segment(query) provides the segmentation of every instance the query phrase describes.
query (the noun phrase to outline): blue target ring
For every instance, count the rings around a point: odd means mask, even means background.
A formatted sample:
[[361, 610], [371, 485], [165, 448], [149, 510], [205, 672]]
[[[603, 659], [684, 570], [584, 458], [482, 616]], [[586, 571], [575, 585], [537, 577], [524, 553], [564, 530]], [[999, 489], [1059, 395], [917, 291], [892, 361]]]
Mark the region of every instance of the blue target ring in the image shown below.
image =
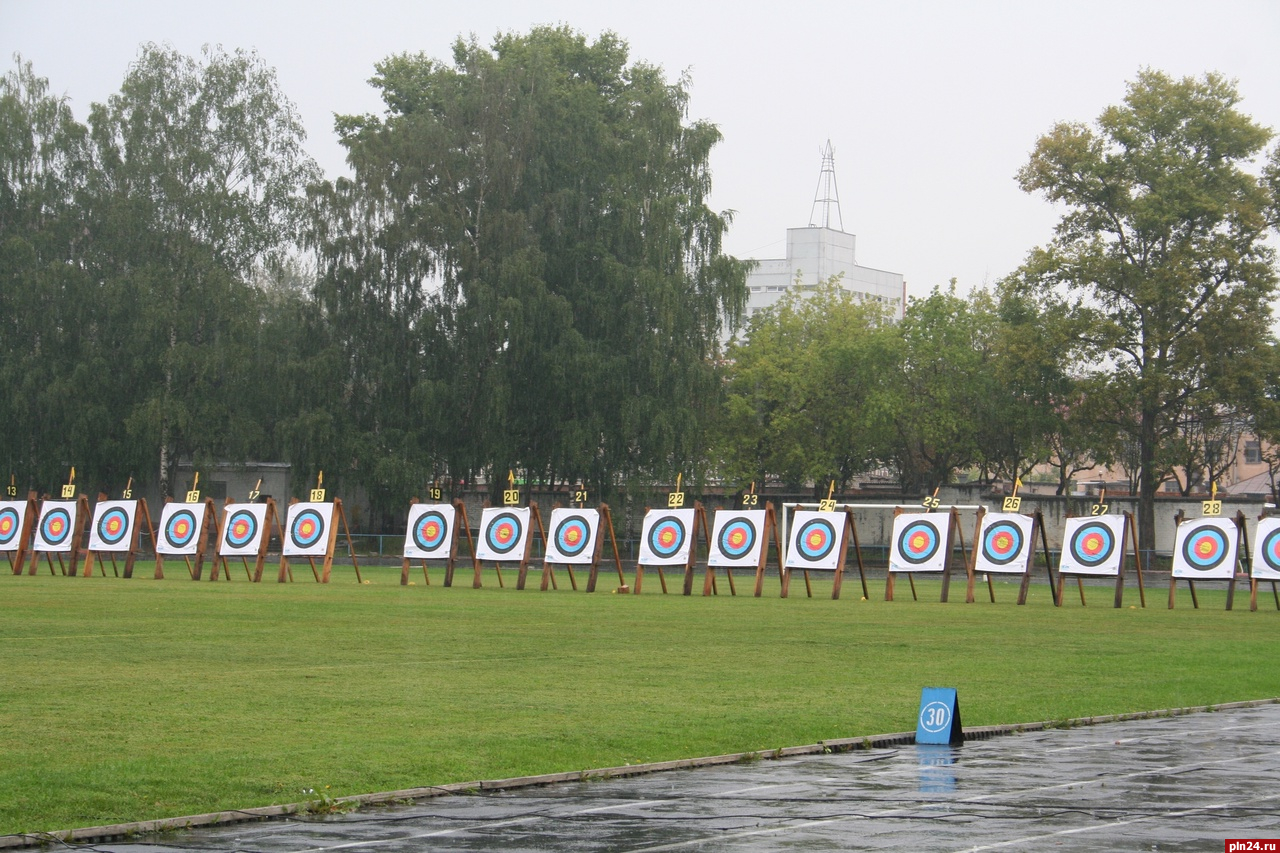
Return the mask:
[[296, 515], [290, 526], [290, 538], [297, 547], [308, 550], [323, 538], [326, 528], [323, 516], [316, 509], [306, 509]]
[[99, 539], [106, 545], [116, 545], [123, 541], [129, 530], [130, 526], [128, 514], [121, 508], [112, 508], [103, 514], [98, 523], [97, 531]]
[[1023, 550], [1023, 532], [1017, 524], [1007, 521], [999, 521], [988, 526], [983, 532], [982, 553], [985, 560], [994, 565], [1006, 565], [1016, 560]]
[[165, 526], [164, 537], [171, 547], [178, 549], [184, 548], [192, 542], [197, 533], [197, 523], [195, 515], [191, 510], [181, 509], [172, 514]]
[[258, 533], [259, 524], [257, 519], [253, 513], [247, 510], [238, 510], [233, 512], [227, 521], [225, 539], [228, 545], [237, 549], [245, 547], [253, 543]]
[[1267, 567], [1274, 571], [1280, 571], [1280, 527], [1272, 531], [1264, 538], [1261, 549], [1263, 561]]
[[656, 520], [650, 530], [648, 541], [649, 548], [658, 558], [669, 558], [678, 554], [684, 543], [687, 534], [684, 522], [677, 516], [665, 516]]
[[413, 530], [413, 541], [422, 551], [433, 551], [441, 546], [445, 542], [448, 535], [448, 524], [442, 513], [436, 510], [430, 510], [420, 516]]
[[930, 521], [918, 520], [908, 524], [898, 538], [898, 551], [905, 561], [912, 564], [924, 564], [933, 559], [939, 550], [941, 537], [937, 528]]
[[719, 549], [724, 556], [730, 559], [740, 559], [750, 554], [754, 547], [757, 539], [757, 532], [754, 524], [746, 519], [739, 518], [729, 521], [721, 530], [718, 542]]
[[573, 557], [582, 553], [590, 543], [591, 533], [588, 520], [579, 515], [571, 515], [561, 520], [553, 533], [554, 540], [558, 551], [565, 557]]
[[1182, 555], [1191, 568], [1198, 571], [1209, 571], [1221, 565], [1228, 555], [1229, 545], [1226, 535], [1217, 527], [1206, 525], [1189, 531], [1183, 542]]
[[7, 546], [16, 539], [20, 531], [21, 521], [16, 510], [11, 507], [0, 508], [0, 547]]
[[504, 512], [496, 515], [486, 531], [486, 541], [490, 549], [496, 554], [505, 554], [513, 550], [522, 538], [523, 525], [519, 516], [509, 512]]
[[46, 543], [52, 546], [57, 546], [66, 541], [71, 534], [72, 524], [71, 516], [65, 508], [55, 507], [45, 514], [41, 522], [40, 529], [41, 536]]
[[804, 560], [811, 562], [817, 562], [829, 555], [835, 546], [837, 538], [835, 528], [828, 520], [821, 518], [813, 518], [805, 522], [798, 530], [796, 536], [796, 549]]
[[1116, 545], [1115, 538], [1109, 526], [1099, 522], [1089, 522], [1078, 527], [1068, 544], [1069, 550], [1076, 562], [1083, 566], [1094, 567], [1105, 563], [1111, 557]]

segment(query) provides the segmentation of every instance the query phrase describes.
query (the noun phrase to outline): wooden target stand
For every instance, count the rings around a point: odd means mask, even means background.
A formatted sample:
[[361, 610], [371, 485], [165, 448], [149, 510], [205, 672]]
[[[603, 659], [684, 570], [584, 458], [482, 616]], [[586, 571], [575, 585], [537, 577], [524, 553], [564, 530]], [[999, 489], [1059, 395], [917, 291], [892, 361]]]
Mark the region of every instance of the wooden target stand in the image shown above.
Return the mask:
[[[847, 565], [848, 544], [852, 543], [857, 564], [864, 598], [870, 599], [864, 564], [857, 532], [853, 507], [844, 504], [842, 512], [844, 517], [839, 534], [839, 553], [833, 579], [832, 600], [838, 600], [841, 594], [844, 572]], [[781, 598], [788, 598], [792, 574], [796, 568], [781, 570]], [[802, 567], [807, 597], [812, 598], [813, 594], [809, 567]], [[836, 511], [833, 499], [819, 502], [819, 512]], [[759, 595], [760, 581], [758, 575], [757, 586], [757, 596]], [[813, 571], [826, 571], [824, 567]]]
[[[1039, 509], [1027, 514], [1032, 518], [1031, 541], [1031, 549], [1025, 569], [1021, 574], [1022, 578], [1016, 603], [1020, 606], [1025, 605], [1034, 569], [1036, 540], [1040, 539], [1041, 551], [1044, 558], [1051, 596], [1056, 607], [1058, 600], [1058, 594], [1053, 575], [1051, 557], [1043, 515]], [[969, 577], [967, 595], [967, 601], [971, 602], [975, 601], [974, 586], [977, 573], [976, 565], [981, 545], [979, 537], [987, 510], [984, 506], [979, 508], [975, 523], [975, 537], [968, 571]], [[1003, 512], [1017, 512], [1020, 504], [1005, 498]], [[990, 573], [985, 573], [990, 601], [995, 603], [994, 588]], [[1011, 577], [1018, 573], [1009, 573]]]
[[[779, 569], [779, 580], [782, 584], [785, 573], [782, 568], [783, 560], [783, 552], [780, 542], [775, 509], [772, 502], [766, 502], [764, 511], [763, 534], [764, 540], [761, 545], [755, 574], [754, 597], [761, 598], [770, 540], [772, 540]], [[716, 580], [716, 567], [710, 566], [710, 553], [705, 571], [703, 597], [718, 594]], [[731, 596], [736, 596], [736, 588], [731, 566], [723, 566], [726, 578], [729, 584]], [[756, 496], [753, 492], [743, 496], [744, 500]], [[709, 553], [711, 548], [711, 539], [709, 535], [707, 539]]]
[[[76, 576], [85, 535], [90, 516], [87, 496], [83, 494], [77, 496], [74, 483], [76, 470], [72, 467], [68, 482], [61, 487], [61, 500], [66, 501], [74, 500], [76, 504], [76, 516], [71, 534], [72, 540], [69, 551], [37, 550], [38, 543], [34, 534], [32, 540], [32, 552], [29, 575], [35, 575], [40, 553], [44, 553], [51, 575], [57, 575], [53, 563], [53, 553], [58, 555], [58, 566], [63, 576]], [[65, 562], [63, 556], [70, 552], [70, 565]], [[38, 515], [34, 524], [39, 525], [40, 521]]]
[[[247, 555], [231, 555], [239, 556], [245, 569], [248, 580], [255, 583], [261, 581], [270, 540], [273, 533], [283, 542], [284, 534], [274, 498], [268, 497], [264, 502], [267, 508], [265, 514], [262, 531], [259, 535], [259, 543], [255, 553], [255, 567], [250, 571]], [[226, 581], [232, 580], [228, 555], [223, 554], [219, 546], [210, 579], [214, 581], [219, 580], [220, 571], [225, 572]], [[224, 505], [224, 513], [221, 533], [225, 537], [227, 523], [235, 507], [242, 506], [228, 499]], [[258, 487], [251, 494], [250, 503], [255, 503], [257, 499]]]
[[[26, 503], [21, 521], [9, 540], [8, 546], [0, 550], [5, 555], [13, 575], [20, 576], [30, 554], [31, 536], [37, 517], [37, 494], [33, 491], [29, 492], [24, 502], [20, 502], [16, 497], [18, 491], [12, 481], [7, 488], [7, 494], [10, 501], [17, 503]], [[36, 562], [33, 556], [30, 574], [35, 575]]]
[[[343, 504], [340, 498], [335, 497], [331, 502], [332, 512], [328, 528], [324, 533], [324, 542], [323, 553], [293, 555], [294, 559], [306, 559], [312, 570], [316, 582], [326, 584], [330, 581], [338, 533], [338, 521], [340, 520], [354, 568], [357, 583], [363, 583]], [[278, 576], [279, 583], [293, 580], [286, 545], [291, 532], [292, 519], [286, 518], [282, 533], [282, 551]], [[311, 490], [309, 503], [324, 503], [326, 493], [321, 480], [316, 489]], [[291, 509], [302, 502], [295, 498], [290, 500], [289, 505]], [[321, 557], [321, 565], [317, 569], [316, 558]]]
[[[1277, 586], [1277, 580], [1269, 578], [1259, 578], [1255, 576], [1256, 560], [1252, 550], [1245, 549], [1249, 559], [1250, 579], [1250, 612], [1258, 610], [1258, 591], [1259, 583], [1264, 580], [1270, 583], [1277, 611], [1280, 611], [1280, 590]], [[1255, 546], [1262, 549], [1265, 545], [1265, 538], [1260, 536], [1261, 541]], [[1265, 513], [1257, 518], [1259, 522], [1268, 517]]]
[[[952, 505], [946, 514], [947, 520], [947, 534], [943, 546], [945, 550], [940, 598], [941, 603], [948, 603], [951, 578], [955, 568], [954, 543], [958, 539], [961, 553], [960, 568], [967, 580], [966, 604], [974, 602], [972, 565], [960, 525], [959, 510]], [[894, 597], [896, 573], [890, 565], [887, 575], [884, 601], [893, 601]], [[927, 514], [940, 507], [935, 491], [934, 496], [924, 498], [924, 504]], [[914, 602], [918, 600], [914, 579], [915, 572], [899, 572], [907, 576]], [[894, 519], [904, 513], [906, 508], [897, 506], [894, 511]], [[936, 572], [928, 572], [925, 574], [939, 574]]]
[[[1249, 553], [1248, 539], [1244, 514], [1240, 510], [1231, 521], [1236, 526], [1237, 546], [1231, 578], [1227, 581], [1227, 594], [1225, 610], [1232, 611], [1237, 578], [1242, 575], [1242, 553]], [[1203, 502], [1205, 511], [1201, 518], [1218, 518], [1221, 514], [1221, 502], [1217, 500], [1215, 486], [1215, 495], [1208, 501]], [[1176, 601], [1176, 585], [1179, 578], [1175, 577], [1171, 569], [1168, 609], [1174, 609]], [[1194, 578], [1181, 578], [1187, 582], [1194, 609], [1199, 609], [1198, 600]], [[1175, 516], [1175, 530], [1185, 520], [1185, 513], [1180, 510]], [[1251, 595], [1251, 608], [1256, 610], [1256, 590]]]
[[[692, 538], [684, 568], [683, 595], [691, 596], [697, 558], [698, 530], [701, 529], [704, 541], [709, 541], [709, 536], [705, 510], [701, 502], [694, 502], [693, 508], [694, 513], [692, 527], [689, 534]], [[685, 509], [684, 503], [685, 493], [678, 490], [668, 494], [667, 509]], [[638, 558], [633, 593], [637, 595], [641, 593], [645, 563]], [[663, 564], [653, 562], [652, 567], [657, 570], [663, 594], [668, 594], [668, 589]], [[645, 517], [651, 512], [651, 507], [645, 507]]]
[[[493, 559], [500, 588], [506, 588], [500, 567], [505, 563], [516, 563], [518, 570], [517, 589], [522, 591], [525, 587], [533, 543], [532, 529], [523, 531], [524, 543], [519, 559]], [[486, 509], [511, 510], [519, 509], [521, 495], [515, 484], [513, 471], [508, 472], [508, 486], [503, 493], [503, 504], [501, 508], [486, 507]], [[476, 551], [473, 588], [481, 588], [482, 584], [481, 575], [483, 560], [482, 550], [488, 530], [482, 513], [481, 545]], [[529, 526], [536, 522], [538, 530], [542, 537], [545, 552], [546, 536], [541, 517], [536, 502], [529, 501]]]
[[[586, 592], [590, 593], [595, 592], [604, 543], [603, 531], [607, 531], [620, 587], [625, 587], [625, 578], [610, 509], [607, 504], [601, 503], [598, 508], [598, 522], [590, 562], [577, 564], [590, 566]], [[568, 573], [572, 589], [577, 592], [576, 580], [572, 563], [557, 563], [544, 558], [540, 590], [547, 591], [549, 583], [552, 589], [557, 589], [554, 571], [555, 565], [563, 565]], [[580, 490], [577, 496], [581, 498], [578, 503], [585, 502], [586, 492]], [[546, 553], [547, 535], [544, 530], [544, 556]], [[553, 506], [553, 510], [559, 506]]]
[[[156, 540], [155, 531], [145, 498], [132, 500], [132, 478], [128, 487], [124, 490], [122, 500], [127, 501], [133, 500], [134, 506], [133, 521], [126, 549], [109, 549], [87, 550], [83, 574], [84, 578], [92, 576], [95, 560], [101, 563], [104, 577], [107, 559], [109, 559], [116, 577], [120, 577], [120, 568], [116, 561], [117, 555], [124, 554], [123, 578], [128, 579], [132, 578], [136, 559], [139, 555], [139, 543], [142, 525], [145, 521], [147, 534], [154, 546]], [[163, 575], [158, 561], [154, 579], [161, 579]], [[101, 492], [98, 497], [99, 503], [109, 500], [108, 495]]]
[[[1131, 512], [1125, 511], [1123, 527], [1125, 533], [1126, 547], [1122, 548], [1119, 567], [1116, 577], [1114, 608], [1121, 608], [1123, 599], [1125, 566], [1128, 555], [1132, 554], [1137, 577], [1141, 606], [1145, 609], [1145, 592], [1140, 555], [1137, 542], [1136, 524]], [[1086, 607], [1085, 592], [1083, 580], [1087, 578], [1108, 577], [1108, 575], [1067, 571], [1059, 567], [1056, 600], [1056, 606], [1063, 606], [1064, 583], [1067, 576], [1076, 577], [1081, 604]], [[1094, 505], [1093, 516], [1106, 515], [1106, 504]], [[1063, 547], [1066, 548], [1068, 543], [1064, 542]]]
[[[450, 532], [449, 551], [444, 563], [445, 575], [443, 585], [447, 588], [452, 586], [456, 562], [459, 530], [464, 533], [469, 545], [475, 578], [475, 587], [479, 587], [479, 567], [475, 557], [476, 547], [467, 518], [465, 506], [462, 500], [456, 499], [451, 503], [455, 511], [454, 523]], [[410, 568], [414, 559], [418, 559], [422, 568], [426, 586], [431, 584], [428, 569], [428, 558], [418, 558], [402, 557], [401, 585], [408, 585]], [[439, 503], [441, 496], [438, 487], [433, 487], [432, 502]], [[411, 507], [420, 503], [419, 499], [415, 497], [410, 502]], [[406, 536], [412, 535], [412, 531], [406, 531]]]
[[[189, 574], [190, 580], [201, 581], [206, 554], [212, 546], [213, 553], [210, 560], [217, 561], [216, 548], [219, 538], [219, 532], [215, 502], [212, 498], [199, 499], [199, 491], [191, 490], [188, 494], [188, 499], [182, 504], [191, 506], [193, 513], [200, 518], [200, 534], [196, 548], [194, 566], [190, 555], [181, 555]], [[163, 579], [163, 564], [165, 556], [157, 553], [155, 579]], [[173, 500], [168, 497], [165, 502], [167, 507]], [[179, 555], [166, 555], [174, 559]]]

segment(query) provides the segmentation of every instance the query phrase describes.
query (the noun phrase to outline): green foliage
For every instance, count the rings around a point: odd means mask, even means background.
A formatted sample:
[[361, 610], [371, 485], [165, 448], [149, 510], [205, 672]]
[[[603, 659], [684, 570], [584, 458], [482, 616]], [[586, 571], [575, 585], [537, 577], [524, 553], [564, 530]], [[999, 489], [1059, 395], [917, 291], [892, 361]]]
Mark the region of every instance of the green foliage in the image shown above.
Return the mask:
[[866, 408], [878, 375], [890, 366], [876, 362], [883, 354], [886, 316], [875, 304], [858, 304], [835, 278], [810, 293], [791, 292], [772, 308], [751, 318], [745, 342], [730, 347], [724, 415], [719, 425], [720, 470], [727, 481], [741, 485], [775, 476], [796, 487], [812, 482], [823, 493], [830, 479], [843, 489], [851, 477], [872, 467], [880, 453], [873, 436], [863, 428], [867, 419]]
[[203, 64], [168, 48], [148, 44], [131, 67], [119, 94], [92, 108], [90, 119], [96, 163], [85, 201], [93, 227], [94, 269], [105, 290], [124, 298], [133, 309], [111, 326], [117, 330], [116, 351], [133, 358], [133, 383], [114, 405], [127, 412], [128, 437], [136, 445], [158, 448], [161, 492], [166, 494], [178, 456], [207, 460], [232, 457], [261, 440], [254, 423], [236, 416], [257, 377], [247, 371], [260, 327], [259, 293], [249, 283], [257, 266], [281, 262], [301, 219], [304, 186], [319, 174], [300, 146], [305, 135], [294, 108], [279, 91], [274, 73], [253, 53], [205, 49]]
[[321, 301], [342, 332], [341, 350], [371, 450], [420, 476], [437, 473], [469, 478], [477, 472], [523, 468], [535, 482], [589, 481], [600, 496], [635, 473], [674, 474], [705, 454], [701, 436], [706, 402], [715, 399], [717, 384], [712, 362], [722, 311], [741, 308], [745, 267], [720, 253], [720, 240], [728, 220], [705, 207], [710, 181], [707, 160], [720, 132], [705, 122], [686, 123], [687, 81], [668, 83], [658, 68], [628, 61], [625, 43], [608, 33], [592, 44], [567, 28], [536, 28], [527, 35], [500, 34], [489, 49], [459, 39], [451, 65], [422, 55], [388, 57], [373, 80], [387, 106], [386, 116], [339, 117], [338, 127], [357, 177], [318, 190], [316, 243], [322, 259]]
[[1095, 130], [1080, 124], [1059, 124], [1041, 139], [1017, 178], [1026, 192], [1040, 192], [1066, 208], [1051, 246], [1033, 251], [1019, 275], [1036, 293], [1061, 288], [1086, 320], [1083, 339], [1101, 355], [1102, 390], [1137, 449], [1140, 476], [1139, 537], [1145, 548], [1154, 540], [1153, 498], [1164, 469], [1159, 453], [1191, 399], [1199, 398], [1202, 405], [1252, 406], [1251, 399], [1231, 399], [1235, 373], [1249, 370], [1257, 348], [1269, 344], [1270, 302], [1277, 286], [1273, 252], [1264, 242], [1271, 199], [1248, 167], [1272, 135], [1236, 109], [1239, 97], [1233, 84], [1217, 74], [1176, 80], [1156, 71], [1144, 71], [1129, 87], [1124, 104], [1103, 111]]

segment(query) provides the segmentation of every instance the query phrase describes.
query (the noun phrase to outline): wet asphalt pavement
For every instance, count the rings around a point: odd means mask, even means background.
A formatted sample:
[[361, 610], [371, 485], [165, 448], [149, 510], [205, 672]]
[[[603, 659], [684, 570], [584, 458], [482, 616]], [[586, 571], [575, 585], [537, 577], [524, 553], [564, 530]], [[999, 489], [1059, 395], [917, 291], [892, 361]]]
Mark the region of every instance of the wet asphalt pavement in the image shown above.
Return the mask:
[[176, 853], [180, 851], [238, 851], [268, 853], [451, 851], [775, 851], [779, 850], [1014, 851], [1222, 851], [1224, 838], [1280, 839], [1280, 704], [1252, 708], [1003, 736], [953, 747], [916, 745], [666, 772], [640, 777], [454, 796], [321, 818], [289, 818], [164, 834], [147, 841], [97, 843], [84, 849], [116, 853]]

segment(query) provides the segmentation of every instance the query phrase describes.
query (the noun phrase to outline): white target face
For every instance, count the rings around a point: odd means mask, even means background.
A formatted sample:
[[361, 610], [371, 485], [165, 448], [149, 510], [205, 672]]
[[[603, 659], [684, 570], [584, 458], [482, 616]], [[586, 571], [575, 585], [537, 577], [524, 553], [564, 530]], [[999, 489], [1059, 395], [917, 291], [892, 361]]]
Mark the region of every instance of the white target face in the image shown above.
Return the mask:
[[200, 503], [178, 503], [172, 502], [165, 505], [162, 510], [156, 544], [156, 552], [161, 555], [178, 556], [191, 556], [197, 553], [205, 517], [205, 505]]
[[889, 568], [890, 572], [945, 572], [949, 548], [948, 539], [950, 516], [945, 514], [919, 513], [902, 513], [895, 517], [891, 537]]
[[23, 544], [22, 540], [23, 529], [26, 523], [28, 505], [28, 501], [0, 501], [0, 551], [17, 551]]
[[1114, 577], [1119, 575], [1125, 554], [1126, 517], [1120, 514], [1066, 518], [1058, 572], [1077, 574]]
[[403, 555], [407, 559], [448, 559], [451, 553], [454, 537], [456, 510], [453, 505], [444, 503], [426, 504], [418, 503], [410, 507], [407, 524]]
[[132, 540], [133, 529], [136, 519], [137, 501], [131, 500], [100, 501], [95, 507], [89, 535], [89, 550], [97, 552], [116, 552], [129, 550]]
[[549, 524], [548, 539], [544, 562], [556, 564], [591, 564], [595, 557], [599, 519], [599, 511], [595, 509], [561, 508], [553, 509]]
[[766, 543], [765, 510], [717, 510], [714, 516], [708, 560], [708, 567], [755, 567], [759, 565], [760, 556]]
[[1275, 581], [1280, 580], [1280, 518], [1268, 517], [1258, 521], [1253, 544], [1251, 575], [1254, 579]]
[[289, 506], [284, 535], [283, 556], [326, 556], [332, 536], [334, 504], [329, 502], [299, 502]]
[[785, 569], [805, 569], [834, 570], [839, 567], [839, 559], [845, 548], [844, 536], [847, 515], [843, 512], [829, 511], [796, 510], [792, 517], [788, 537], [788, 545], [784, 565]]
[[1201, 518], [1186, 520], [1179, 524], [1175, 538], [1172, 568], [1172, 577], [1191, 579], [1231, 579], [1236, 572], [1239, 540], [1239, 529], [1233, 520], [1221, 518]]
[[1025, 573], [1029, 566], [1034, 550], [1033, 532], [1034, 522], [1033, 517], [1017, 513], [986, 513], [983, 518], [976, 534], [976, 550], [975, 573]]
[[50, 500], [42, 502], [33, 542], [33, 550], [37, 552], [69, 553], [72, 549], [77, 515], [77, 502], [73, 500], [69, 501], [56, 501]]
[[256, 556], [263, 541], [267, 523], [268, 504], [232, 504], [227, 507], [224, 513], [218, 552], [220, 556]]
[[481, 560], [522, 562], [526, 554], [529, 531], [530, 509], [514, 507], [488, 507], [483, 510], [476, 556]]
[[643, 566], [674, 565], [687, 565], [696, 534], [695, 527], [696, 510], [692, 509], [652, 509], [647, 512], [643, 522], [638, 564]]

